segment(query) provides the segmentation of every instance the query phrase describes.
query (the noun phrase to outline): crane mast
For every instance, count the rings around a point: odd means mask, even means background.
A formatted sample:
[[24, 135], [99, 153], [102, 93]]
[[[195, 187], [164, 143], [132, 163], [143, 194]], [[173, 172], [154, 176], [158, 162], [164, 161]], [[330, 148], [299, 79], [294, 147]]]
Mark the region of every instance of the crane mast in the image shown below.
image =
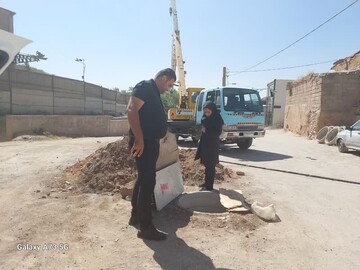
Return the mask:
[[[173, 21], [172, 47], [171, 64], [172, 69], [177, 73], [178, 81], [177, 80], [178, 86], [179, 101], [177, 106], [173, 108], [169, 108], [168, 113], [168, 118], [169, 122], [172, 127], [173, 132], [180, 136], [189, 136], [190, 133], [188, 129], [190, 126], [192, 129], [192, 123], [194, 119], [195, 115], [195, 102], [198, 95], [203, 88], [194, 87], [186, 88], [185, 81], [185, 77], [186, 73], [184, 67], [184, 63], [182, 53], [180, 37], [180, 32], [178, 24], [178, 17], [175, 0], [170, 0], [170, 16], [172, 17]], [[179, 127], [183, 131], [180, 133]]]
[[170, 7], [170, 17], [171, 15], [173, 19], [173, 23], [174, 31], [173, 36], [172, 53], [171, 66], [173, 70], [177, 71], [178, 75], [178, 81], [179, 85], [178, 89], [180, 97], [180, 107], [182, 104], [186, 104], [187, 94], [185, 82], [185, 73], [184, 64], [181, 47], [180, 35], [180, 31], [178, 25], [178, 20], [177, 13], [176, 4], [175, 0], [171, 0]]

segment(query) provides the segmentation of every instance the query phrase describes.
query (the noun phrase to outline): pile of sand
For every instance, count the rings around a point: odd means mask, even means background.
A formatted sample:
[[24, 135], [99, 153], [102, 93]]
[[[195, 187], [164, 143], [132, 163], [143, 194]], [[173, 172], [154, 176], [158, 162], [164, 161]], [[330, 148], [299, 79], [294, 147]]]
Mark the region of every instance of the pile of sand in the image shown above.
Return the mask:
[[[134, 158], [129, 153], [127, 137], [99, 149], [84, 159], [69, 167], [64, 171], [64, 175], [62, 183], [62, 188], [69, 190], [74, 190], [84, 192], [93, 192], [97, 193], [106, 192], [119, 192], [124, 197], [131, 195], [134, 182], [137, 175]], [[194, 161], [195, 154], [196, 150], [192, 149], [181, 149], [179, 158], [183, 175], [184, 185], [192, 186], [201, 184], [204, 180], [204, 166], [198, 161]], [[225, 181], [237, 176], [231, 169], [226, 168], [219, 163], [216, 169], [215, 184]]]
[[[205, 171], [205, 167], [201, 164], [199, 160], [194, 161], [196, 152], [196, 150], [192, 149], [181, 149], [180, 151], [179, 158], [181, 166], [184, 183], [184, 185], [196, 186], [204, 182]], [[234, 171], [221, 165], [222, 164], [217, 164], [216, 169], [215, 179], [215, 183], [220, 183], [228, 180], [235, 177]]]

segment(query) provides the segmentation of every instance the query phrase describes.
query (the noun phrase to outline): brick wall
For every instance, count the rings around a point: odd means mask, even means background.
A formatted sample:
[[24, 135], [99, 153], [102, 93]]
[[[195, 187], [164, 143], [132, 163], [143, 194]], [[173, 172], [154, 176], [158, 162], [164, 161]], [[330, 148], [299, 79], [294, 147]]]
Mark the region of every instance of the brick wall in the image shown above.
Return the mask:
[[359, 70], [360, 68], [360, 51], [353, 55], [339, 60], [335, 62], [333, 67], [331, 69], [336, 71], [353, 70]]
[[325, 126], [335, 126], [350, 125], [360, 118], [360, 70], [349, 72], [338, 72], [319, 74], [310, 74], [290, 84], [287, 93], [285, 113], [284, 129], [310, 138], [314, 138], [319, 130]]
[[284, 125], [284, 129], [303, 136], [312, 137], [312, 131], [317, 125], [317, 120], [320, 114], [321, 108], [321, 75], [317, 74], [310, 74], [301, 79], [293, 82], [289, 86], [287, 90]]
[[319, 120], [319, 126], [320, 128], [327, 125], [339, 126], [346, 125], [350, 125], [360, 118], [360, 70], [352, 72], [329, 73], [323, 76], [322, 83], [322, 108]]

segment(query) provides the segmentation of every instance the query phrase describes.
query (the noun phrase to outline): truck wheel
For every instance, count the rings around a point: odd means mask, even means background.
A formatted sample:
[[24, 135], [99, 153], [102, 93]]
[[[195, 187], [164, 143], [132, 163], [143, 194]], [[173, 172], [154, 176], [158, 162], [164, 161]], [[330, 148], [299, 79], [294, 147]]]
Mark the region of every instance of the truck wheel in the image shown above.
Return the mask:
[[348, 152], [348, 149], [345, 144], [343, 140], [341, 139], [340, 138], [337, 142], [337, 144], [339, 152], [344, 153]]
[[253, 138], [243, 138], [245, 139], [238, 140], [237, 143], [238, 146], [241, 150], [245, 150], [249, 148], [252, 144], [253, 140]]

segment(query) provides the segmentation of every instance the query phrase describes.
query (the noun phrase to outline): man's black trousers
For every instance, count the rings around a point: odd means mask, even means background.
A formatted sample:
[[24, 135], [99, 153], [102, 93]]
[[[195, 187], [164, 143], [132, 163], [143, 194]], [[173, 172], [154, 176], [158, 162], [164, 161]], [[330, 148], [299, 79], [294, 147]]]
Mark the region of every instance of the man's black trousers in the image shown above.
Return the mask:
[[[132, 215], [137, 215], [139, 220], [140, 226], [140, 230], [143, 230], [149, 227], [152, 223], [152, 213], [151, 206], [155, 184], [156, 184], [156, 162], [158, 158], [159, 154], [159, 140], [148, 140], [144, 139], [144, 152], [140, 157], [136, 157], [136, 162], [138, 174], [137, 179], [134, 186], [132, 198]], [[130, 150], [132, 146], [134, 141], [132, 137], [129, 142]]]

